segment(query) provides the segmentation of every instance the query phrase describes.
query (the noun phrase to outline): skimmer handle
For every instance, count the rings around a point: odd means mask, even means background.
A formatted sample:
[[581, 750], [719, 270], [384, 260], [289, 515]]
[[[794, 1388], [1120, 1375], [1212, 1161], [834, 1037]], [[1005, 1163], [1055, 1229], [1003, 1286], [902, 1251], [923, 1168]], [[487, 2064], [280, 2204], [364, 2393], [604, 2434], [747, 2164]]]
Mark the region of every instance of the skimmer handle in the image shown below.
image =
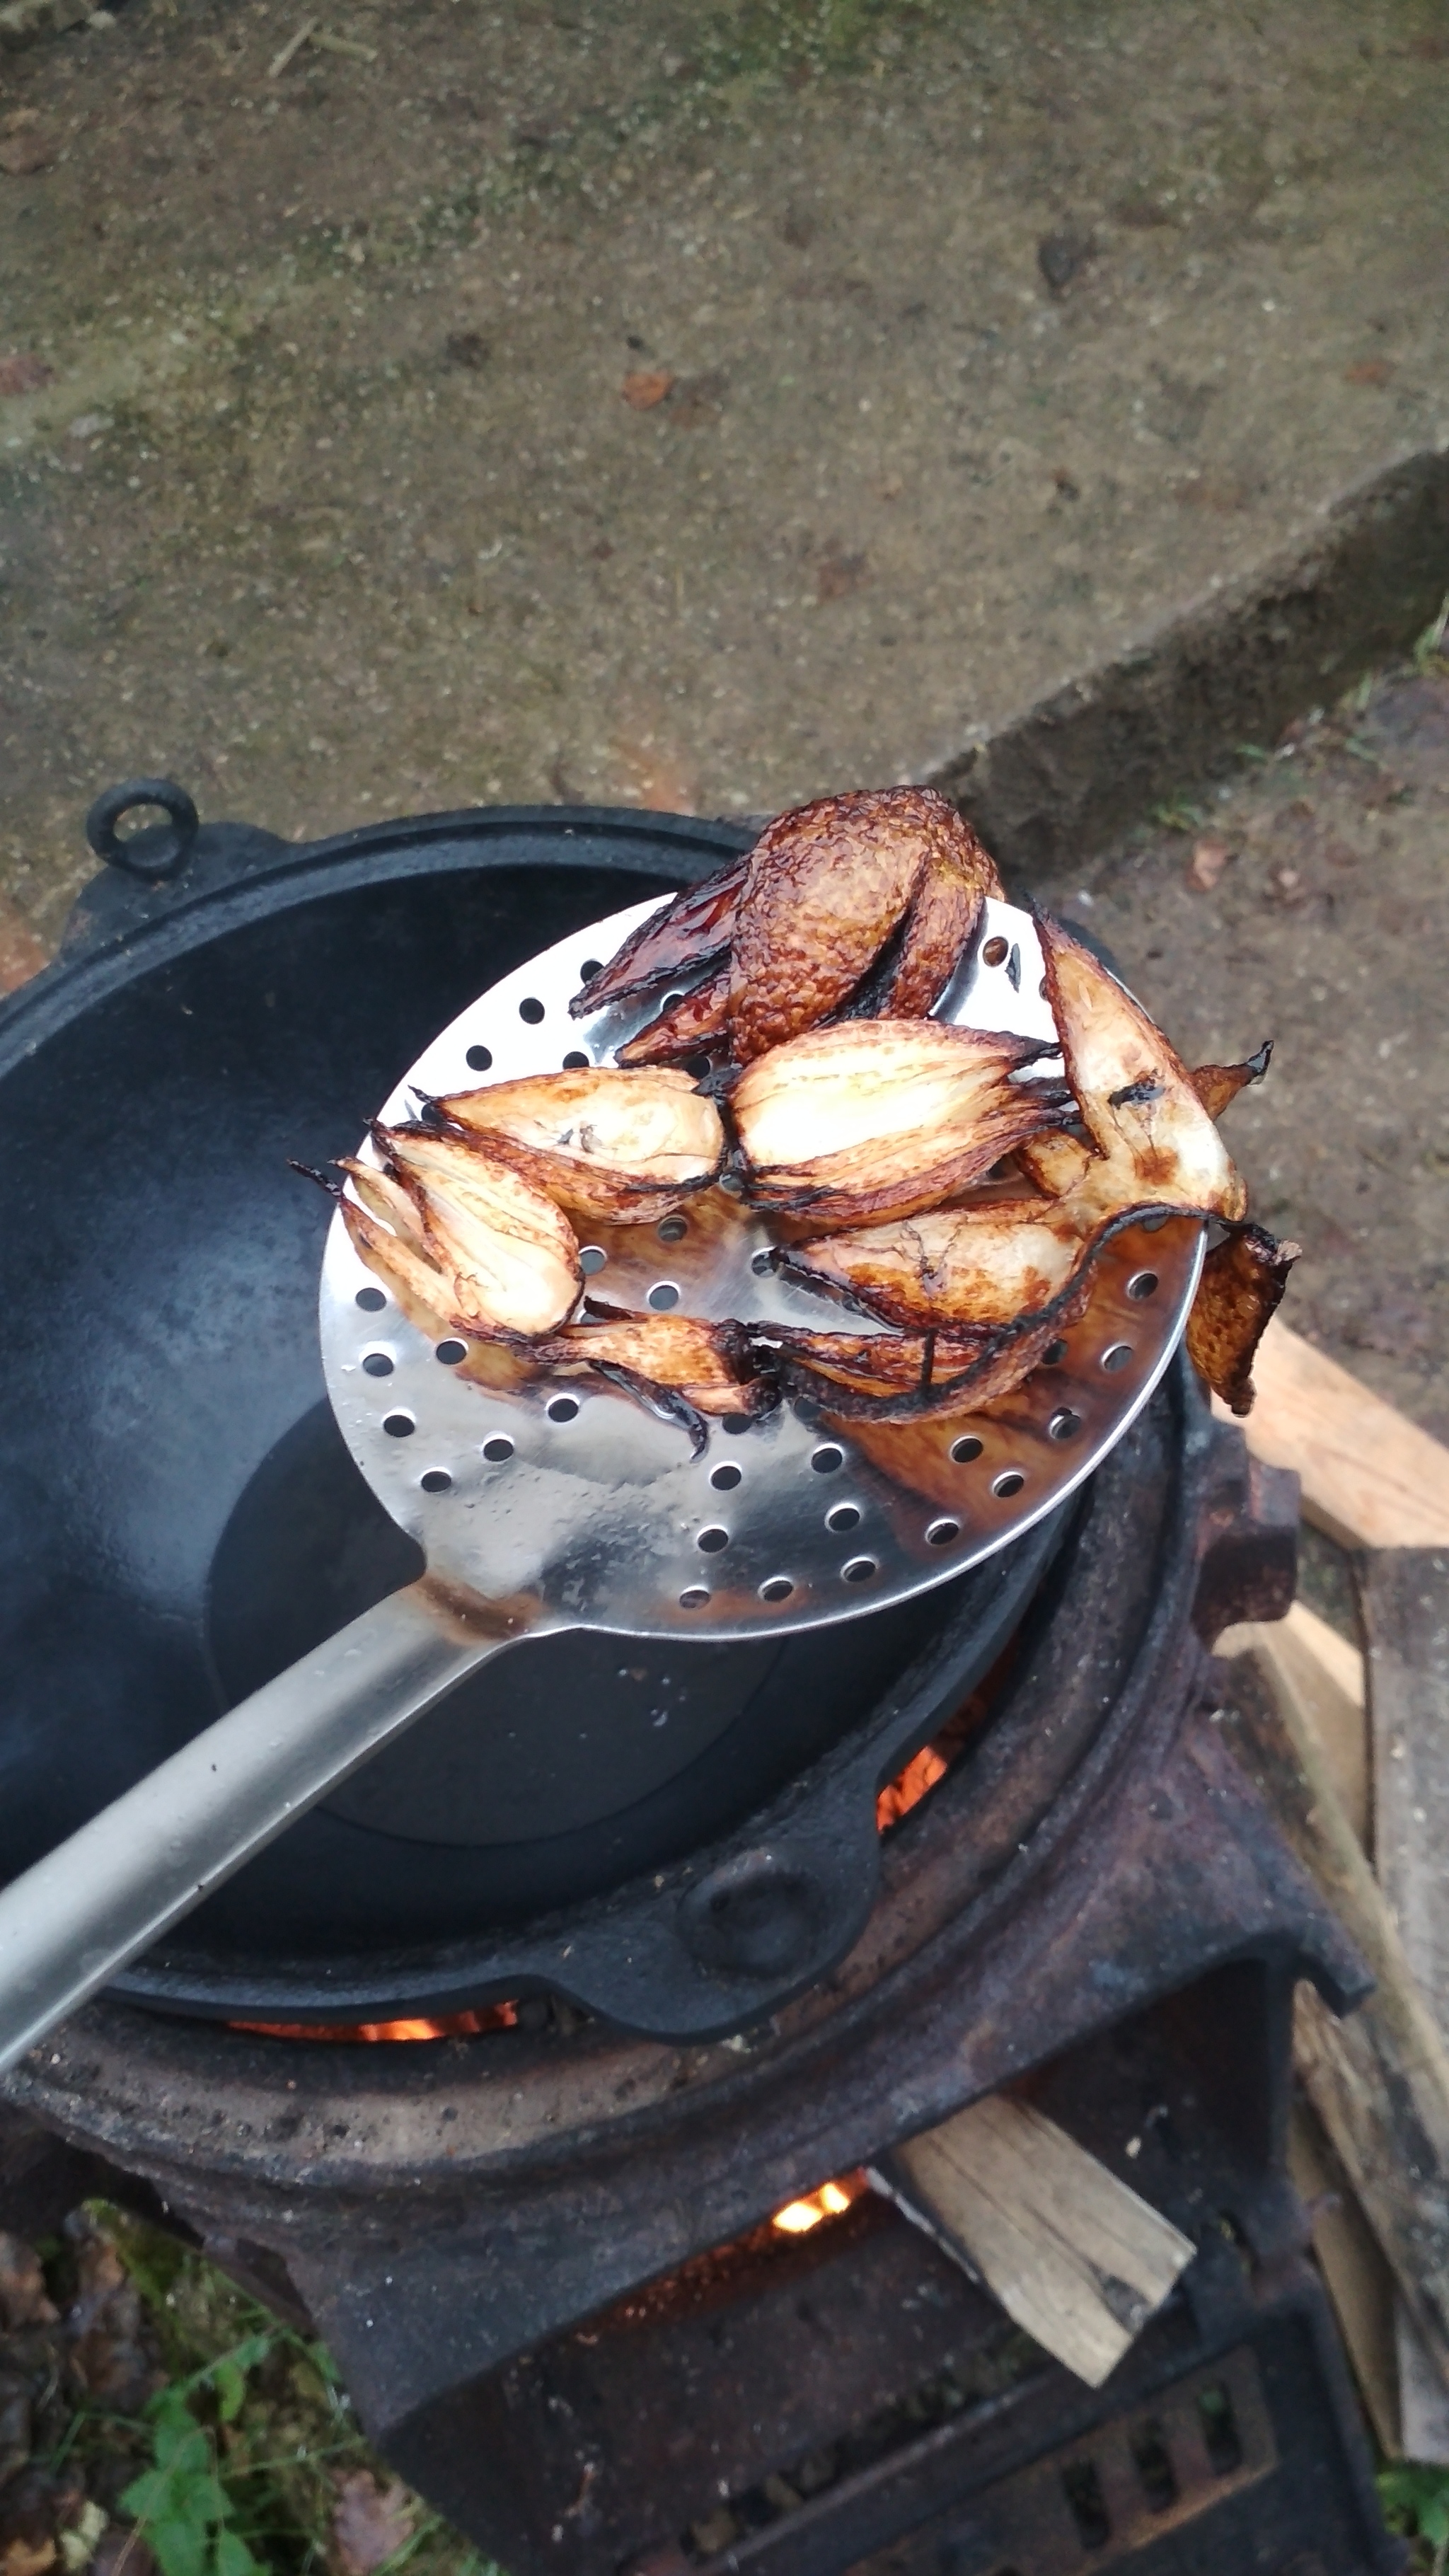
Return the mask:
[[0, 2072], [192, 1910], [238, 1868], [519, 1633], [519, 1624], [493, 1635], [464, 1625], [422, 1582], [389, 1596], [203, 1731], [0, 1893]]

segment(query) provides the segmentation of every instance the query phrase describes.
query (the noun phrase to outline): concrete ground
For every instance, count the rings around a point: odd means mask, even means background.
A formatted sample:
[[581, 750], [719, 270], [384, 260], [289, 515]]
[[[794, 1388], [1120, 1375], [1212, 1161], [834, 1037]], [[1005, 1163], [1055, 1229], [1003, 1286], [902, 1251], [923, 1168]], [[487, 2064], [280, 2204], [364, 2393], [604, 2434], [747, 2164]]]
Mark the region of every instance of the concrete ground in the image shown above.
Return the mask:
[[96, 785], [123, 773], [170, 770], [218, 809], [306, 835], [393, 810], [493, 798], [639, 800], [719, 811], [770, 808], [835, 784], [920, 773], [1186, 599], [1262, 558], [1354, 476], [1449, 430], [1449, 263], [1443, 257], [1449, 34], [1441, 0], [913, 0], [637, 0], [625, 11], [574, 0], [353, 0], [279, 70], [302, 0], [130, 0], [113, 21], [0, 60], [0, 562], [5, 803], [0, 848], [13, 934], [51, 935], [85, 866], [78, 819]]
[[[1449, 436], [1449, 22], [1441, 0], [797, 0], [634, 0], [626, 11], [575, 0], [352, 0], [298, 49], [299, 0], [130, 0], [114, 19], [0, 61], [0, 979], [38, 964], [88, 866], [79, 821], [97, 786], [125, 773], [171, 771], [218, 811], [308, 836], [390, 812], [492, 799], [626, 801], [743, 813], [844, 784], [921, 774], [1216, 584], [1263, 563], [1355, 477]], [[1443, 888], [1446, 765], [1432, 671], [1415, 702], [1416, 773], [1351, 715], [1290, 761], [1252, 768], [1218, 819], [1239, 851], [1213, 894], [1183, 886], [1192, 835], [1157, 826], [1049, 891], [1098, 890], [1096, 919], [1190, 1052], [1281, 1040], [1276, 1081], [1234, 1115], [1265, 1218], [1306, 1242], [1293, 1317], [1444, 1432]]]

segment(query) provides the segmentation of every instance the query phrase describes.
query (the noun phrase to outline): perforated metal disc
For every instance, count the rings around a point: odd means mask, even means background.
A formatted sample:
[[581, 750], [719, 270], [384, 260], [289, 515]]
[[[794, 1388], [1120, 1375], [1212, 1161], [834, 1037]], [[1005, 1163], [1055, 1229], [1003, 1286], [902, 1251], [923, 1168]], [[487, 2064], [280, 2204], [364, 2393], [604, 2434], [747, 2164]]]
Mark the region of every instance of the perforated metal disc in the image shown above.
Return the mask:
[[[1203, 1259], [1203, 1226], [1186, 1218], [1124, 1230], [1097, 1261], [1091, 1305], [1044, 1366], [1003, 1407], [914, 1426], [888, 1473], [881, 1436], [831, 1432], [789, 1403], [757, 1424], [712, 1425], [706, 1454], [691, 1460], [688, 1438], [604, 1383], [541, 1381], [523, 1393], [495, 1393], [460, 1374], [461, 1341], [435, 1343], [413, 1328], [356, 1255], [339, 1217], [327, 1238], [320, 1297], [323, 1364], [336, 1415], [359, 1468], [394, 1519], [422, 1544], [431, 1571], [491, 1600], [527, 1599], [537, 1622], [643, 1634], [756, 1635], [822, 1623], [899, 1601], [990, 1556], [1040, 1519], [1091, 1472], [1139, 1412], [1165, 1368], [1184, 1324]], [[381, 1109], [389, 1122], [408, 1117], [413, 1089], [435, 1094], [591, 1061], [604, 1064], [653, 1011], [634, 1006], [571, 1022], [567, 1000], [656, 904], [650, 901], [573, 934], [493, 986], [433, 1041]], [[656, 1226], [597, 1229], [585, 1249], [591, 1284], [614, 1305], [831, 1326], [829, 1302], [754, 1266], [777, 1238], [765, 1219], [716, 1189]], [[938, 1012], [958, 1024], [1054, 1036], [1034, 926], [1026, 914], [991, 902], [974, 955]]]

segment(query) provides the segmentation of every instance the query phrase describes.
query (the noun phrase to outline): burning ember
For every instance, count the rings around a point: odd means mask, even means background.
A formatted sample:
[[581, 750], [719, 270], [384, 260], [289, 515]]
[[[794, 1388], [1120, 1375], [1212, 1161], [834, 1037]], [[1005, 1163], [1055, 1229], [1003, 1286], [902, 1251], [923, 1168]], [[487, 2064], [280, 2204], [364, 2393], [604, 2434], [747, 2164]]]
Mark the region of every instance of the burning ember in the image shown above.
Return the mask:
[[517, 2004], [511, 2000], [434, 2019], [406, 2019], [350, 2026], [330, 2026], [303, 2024], [273, 2024], [250, 2021], [234, 2022], [229, 2027], [259, 2035], [291, 2039], [340, 2042], [386, 2042], [425, 2041], [457, 2036], [473, 2036], [517, 2025]]
[[773, 2214], [771, 2225], [776, 2230], [787, 2235], [803, 2235], [824, 2221], [844, 2214], [870, 2188], [866, 2173], [856, 2170], [841, 2177], [827, 2181], [814, 2192], [791, 2202]]

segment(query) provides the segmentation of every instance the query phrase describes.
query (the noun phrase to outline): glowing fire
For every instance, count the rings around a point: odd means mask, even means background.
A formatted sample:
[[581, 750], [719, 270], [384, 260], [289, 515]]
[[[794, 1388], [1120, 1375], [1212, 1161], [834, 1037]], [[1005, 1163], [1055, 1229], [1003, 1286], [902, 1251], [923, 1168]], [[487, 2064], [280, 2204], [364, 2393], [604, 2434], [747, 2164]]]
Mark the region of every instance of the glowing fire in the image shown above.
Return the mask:
[[808, 2232], [824, 2221], [841, 2215], [870, 2188], [865, 2172], [857, 2171], [828, 2181], [812, 2193], [793, 2201], [774, 2213], [771, 2225], [784, 2234], [800, 2235]]
[[233, 2022], [231, 2028], [265, 2036], [318, 2041], [349, 2042], [382, 2042], [425, 2041], [454, 2036], [473, 2036], [517, 2025], [517, 2004], [506, 2000], [499, 2004], [432, 2019], [410, 2019], [355, 2025], [274, 2024], [254, 2021]]
[[876, 1819], [878, 1831], [883, 1832], [901, 1819], [946, 1773], [949, 1763], [933, 1745], [927, 1745], [916, 1754], [897, 1777], [877, 1794]]

